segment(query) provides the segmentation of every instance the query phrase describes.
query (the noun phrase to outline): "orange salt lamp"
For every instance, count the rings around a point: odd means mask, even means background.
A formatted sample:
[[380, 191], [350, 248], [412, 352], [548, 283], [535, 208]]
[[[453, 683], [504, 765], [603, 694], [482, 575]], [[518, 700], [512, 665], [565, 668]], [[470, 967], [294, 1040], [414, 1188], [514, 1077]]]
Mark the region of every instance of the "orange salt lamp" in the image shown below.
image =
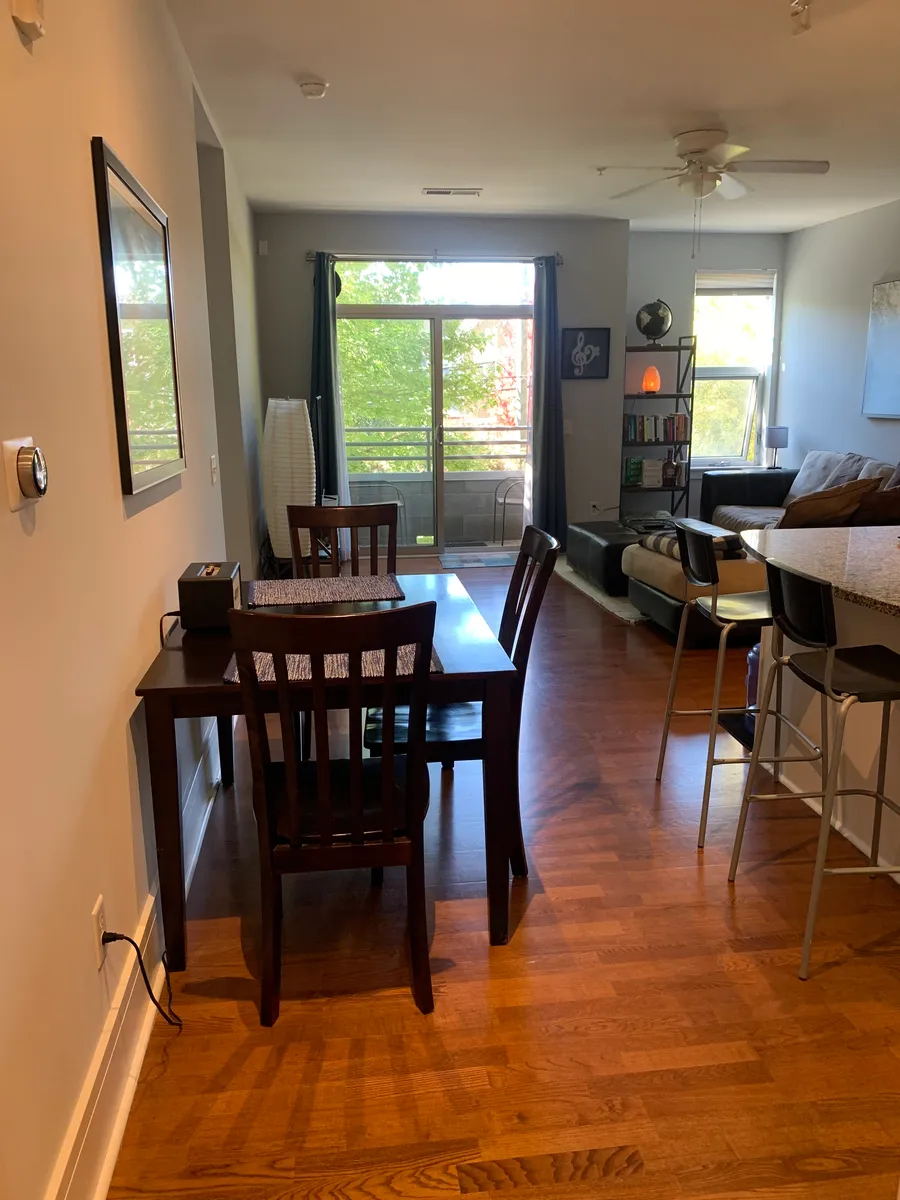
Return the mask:
[[643, 375], [642, 388], [643, 393], [648, 394], [659, 393], [661, 386], [661, 379], [659, 371], [656, 366], [651, 365], [647, 367]]

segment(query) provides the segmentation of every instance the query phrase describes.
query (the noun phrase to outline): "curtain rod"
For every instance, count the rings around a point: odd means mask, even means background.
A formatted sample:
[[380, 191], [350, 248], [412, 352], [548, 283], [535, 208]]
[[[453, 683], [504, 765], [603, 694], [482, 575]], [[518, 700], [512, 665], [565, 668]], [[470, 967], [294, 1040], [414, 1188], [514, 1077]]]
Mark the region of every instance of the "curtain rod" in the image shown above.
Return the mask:
[[[387, 254], [370, 254], [327, 252], [332, 259], [348, 261], [364, 261], [407, 262], [411, 261], [432, 262], [466, 262], [533, 263], [536, 257], [522, 256], [482, 255], [478, 256], [468, 255], [441, 255], [435, 250], [432, 255], [426, 256]], [[305, 257], [307, 262], [315, 262], [316, 251], [308, 250]], [[557, 252], [555, 256], [557, 265], [564, 266], [563, 256]]]

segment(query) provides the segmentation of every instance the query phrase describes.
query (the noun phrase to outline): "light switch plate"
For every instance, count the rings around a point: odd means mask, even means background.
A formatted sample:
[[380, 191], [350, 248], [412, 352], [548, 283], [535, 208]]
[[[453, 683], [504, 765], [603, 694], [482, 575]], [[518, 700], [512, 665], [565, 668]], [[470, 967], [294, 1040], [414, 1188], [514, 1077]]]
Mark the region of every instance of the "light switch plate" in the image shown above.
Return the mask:
[[32, 437], [21, 438], [2, 441], [2, 455], [7, 487], [7, 492], [10, 510], [15, 512], [37, 503], [36, 499], [27, 498], [22, 492], [19, 485], [17, 471], [17, 458], [18, 452], [22, 447], [34, 447], [34, 441]]

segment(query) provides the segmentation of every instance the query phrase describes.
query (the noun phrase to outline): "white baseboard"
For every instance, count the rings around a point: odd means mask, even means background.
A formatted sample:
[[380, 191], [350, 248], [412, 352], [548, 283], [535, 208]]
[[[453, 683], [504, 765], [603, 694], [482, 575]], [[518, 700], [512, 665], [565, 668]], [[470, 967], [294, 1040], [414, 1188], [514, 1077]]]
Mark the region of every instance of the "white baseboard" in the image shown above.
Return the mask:
[[[156, 1013], [144, 987], [136, 957], [127, 942], [110, 945], [107, 954], [127, 954], [130, 960], [121, 977], [43, 1200], [105, 1200], [124, 1133]], [[216, 724], [214, 720], [204, 733], [202, 756], [181, 801], [187, 892], [190, 886], [217, 791], [216, 781], [220, 773]], [[161, 933], [157, 918], [156, 887], [147, 897], [134, 937], [141, 950], [156, 998], [160, 996], [164, 979], [161, 957]]]
[[209, 819], [217, 793], [218, 781], [221, 775], [216, 721], [212, 719], [204, 732], [201, 756], [190, 783], [184, 792], [182, 800], [182, 832], [184, 851], [186, 893], [190, 889]]

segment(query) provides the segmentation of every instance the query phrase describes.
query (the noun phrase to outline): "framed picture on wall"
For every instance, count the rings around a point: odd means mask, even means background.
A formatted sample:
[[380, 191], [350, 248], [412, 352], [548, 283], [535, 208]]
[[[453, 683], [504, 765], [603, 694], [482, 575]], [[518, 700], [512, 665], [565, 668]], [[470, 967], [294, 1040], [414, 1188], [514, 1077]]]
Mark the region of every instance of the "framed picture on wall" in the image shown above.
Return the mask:
[[99, 136], [92, 139], [92, 153], [111, 370], [122, 490], [130, 496], [186, 470], [176, 355], [168, 217]]
[[563, 379], [579, 379], [588, 380], [605, 379], [609, 377], [610, 341], [610, 328], [566, 328], [562, 330], [561, 363], [561, 375]]
[[862, 412], [869, 417], [900, 418], [900, 279], [876, 284], [873, 290], [868, 336], [865, 385]]

